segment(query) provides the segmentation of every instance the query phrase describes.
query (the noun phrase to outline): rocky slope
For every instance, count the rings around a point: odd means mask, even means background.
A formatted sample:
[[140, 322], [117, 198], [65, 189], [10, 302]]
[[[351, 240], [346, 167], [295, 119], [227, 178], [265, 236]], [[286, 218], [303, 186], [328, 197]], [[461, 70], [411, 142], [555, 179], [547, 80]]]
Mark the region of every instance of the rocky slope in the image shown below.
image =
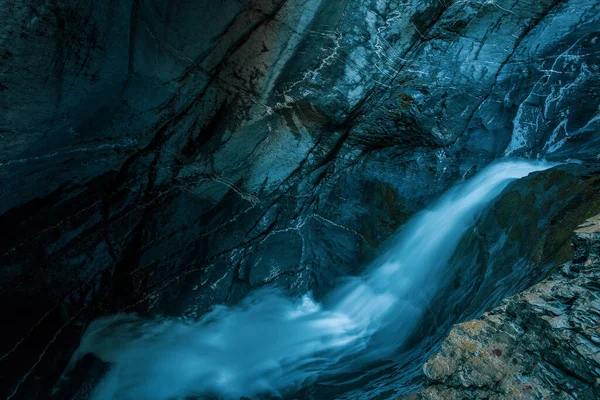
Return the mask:
[[237, 302], [251, 290], [266, 285], [279, 285], [292, 294], [325, 292], [338, 277], [357, 271], [408, 218], [452, 184], [468, 177], [494, 159], [506, 155], [594, 161], [599, 153], [598, 107], [600, 103], [598, 33], [600, 6], [596, 0], [487, 1], [325, 0], [260, 0], [186, 1], [0, 0], [0, 70], [0, 226], [4, 227], [0, 244], [0, 325], [11, 327], [0, 346], [1, 393], [27, 398], [50, 392], [88, 322], [97, 316], [121, 310], [198, 317], [215, 304]]
[[572, 399], [595, 399], [600, 397], [600, 300], [598, 292], [600, 285], [600, 216], [596, 216], [579, 227], [574, 233], [573, 242], [575, 255], [573, 261], [566, 264], [545, 280], [521, 293], [505, 300], [501, 306], [485, 314], [482, 318], [457, 325], [443, 342], [438, 353], [425, 363], [424, 372], [429, 381], [425, 388], [411, 397], [418, 399], [537, 399], [541, 398]]

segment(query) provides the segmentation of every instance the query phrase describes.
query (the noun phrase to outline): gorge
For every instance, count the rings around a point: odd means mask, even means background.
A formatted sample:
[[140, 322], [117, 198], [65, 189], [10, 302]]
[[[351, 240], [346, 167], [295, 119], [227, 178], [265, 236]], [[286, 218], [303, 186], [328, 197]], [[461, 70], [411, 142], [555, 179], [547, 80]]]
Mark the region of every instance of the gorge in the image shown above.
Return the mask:
[[[600, 212], [600, 3], [596, 0], [166, 0], [0, 0], [0, 141], [0, 304], [4, 339], [0, 345], [0, 394], [6, 398], [105, 399], [241, 398], [364, 399], [499, 396], [596, 398], [592, 382], [600, 376], [592, 367], [579, 377], [586, 389], [548, 388], [504, 393], [483, 378], [468, 383], [492, 392], [465, 391], [458, 373], [447, 376], [432, 367], [473, 358], [447, 355], [459, 350], [447, 344], [465, 325], [452, 326], [477, 318], [580, 263], [571, 244], [576, 227]], [[585, 329], [598, 329], [592, 300], [582, 324]], [[597, 285], [593, 275], [585, 288]]]
[[160, 400], [215, 393], [226, 398], [267, 395], [280, 396], [325, 376], [359, 373], [370, 370], [369, 365], [392, 356], [412, 332], [439, 286], [435, 278], [446, 265], [463, 233], [474, 222], [475, 214], [511, 181], [532, 172], [549, 168], [549, 164], [509, 161], [492, 165], [466, 183], [449, 191], [431, 206], [408, 222], [400, 236], [387, 252], [364, 276], [350, 279], [318, 305], [308, 294], [297, 304], [270, 291], [256, 292], [238, 308], [216, 308], [197, 323], [186, 323], [161, 319], [146, 321], [124, 314], [93, 322], [84, 336], [72, 362], [77, 362], [81, 355], [92, 353], [111, 365], [111, 370], [94, 391], [93, 399], [116, 399], [139, 398]]

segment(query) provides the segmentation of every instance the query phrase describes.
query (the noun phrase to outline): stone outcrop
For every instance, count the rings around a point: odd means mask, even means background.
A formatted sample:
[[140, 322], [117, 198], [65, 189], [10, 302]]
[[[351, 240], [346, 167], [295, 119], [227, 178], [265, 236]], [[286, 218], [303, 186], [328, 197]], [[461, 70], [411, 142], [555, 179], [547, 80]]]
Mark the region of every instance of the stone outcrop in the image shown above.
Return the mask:
[[440, 274], [441, 285], [431, 304], [431, 312], [426, 315], [417, 336], [430, 336], [445, 337], [454, 324], [475, 318], [499, 305], [503, 299], [521, 292], [544, 278], [562, 264], [573, 259], [572, 235], [577, 226], [600, 211], [600, 166], [569, 164], [559, 166], [549, 170], [533, 174], [509, 185], [490, 207], [483, 212], [463, 237], [447, 267]]
[[424, 371], [429, 383], [423, 389], [410, 397], [418, 399], [595, 399], [600, 396], [600, 215], [590, 219], [575, 231], [573, 241], [575, 256], [572, 262], [567, 263], [545, 280], [519, 294], [505, 300], [501, 306], [485, 314], [481, 318], [457, 325], [443, 342], [438, 352], [425, 363]]

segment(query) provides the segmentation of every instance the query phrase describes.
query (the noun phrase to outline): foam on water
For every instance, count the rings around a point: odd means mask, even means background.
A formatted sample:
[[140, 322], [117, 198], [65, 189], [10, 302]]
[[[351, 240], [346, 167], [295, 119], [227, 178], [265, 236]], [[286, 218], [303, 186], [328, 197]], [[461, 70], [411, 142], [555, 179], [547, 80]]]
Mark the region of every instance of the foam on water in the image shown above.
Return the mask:
[[98, 319], [89, 326], [67, 371], [85, 354], [92, 353], [112, 365], [93, 393], [92, 399], [136, 399], [165, 400], [193, 395], [212, 394], [226, 398], [236, 398], [267, 393], [278, 395], [292, 392], [314, 381], [317, 377], [354, 371], [374, 360], [391, 356], [413, 331], [438, 287], [438, 271], [445, 267], [465, 231], [474, 224], [476, 216], [488, 204], [512, 181], [533, 172], [549, 168], [553, 164], [518, 160], [503, 160], [488, 167], [467, 182], [457, 186], [447, 192], [426, 210], [416, 215], [402, 230], [388, 251], [361, 276], [349, 279], [320, 303], [315, 302], [308, 293], [301, 299], [290, 299], [274, 289], [264, 289], [253, 293], [235, 307], [218, 306], [196, 323], [169, 318], [144, 319], [134, 315], [121, 314]]

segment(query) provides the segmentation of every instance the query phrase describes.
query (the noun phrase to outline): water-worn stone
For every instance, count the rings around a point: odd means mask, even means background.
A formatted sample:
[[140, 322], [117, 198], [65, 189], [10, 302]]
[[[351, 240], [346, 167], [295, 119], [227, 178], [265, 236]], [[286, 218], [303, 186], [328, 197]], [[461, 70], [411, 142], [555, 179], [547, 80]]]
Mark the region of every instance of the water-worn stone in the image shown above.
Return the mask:
[[457, 325], [442, 343], [438, 352], [424, 364], [424, 371], [428, 381], [423, 389], [410, 397], [418, 399], [534, 399], [545, 398], [568, 399], [595, 399], [600, 397], [600, 300], [598, 289], [600, 285], [600, 216], [595, 216], [579, 227], [574, 233], [573, 242], [576, 257], [545, 280], [521, 293], [505, 300], [501, 306], [485, 314], [482, 318]]

